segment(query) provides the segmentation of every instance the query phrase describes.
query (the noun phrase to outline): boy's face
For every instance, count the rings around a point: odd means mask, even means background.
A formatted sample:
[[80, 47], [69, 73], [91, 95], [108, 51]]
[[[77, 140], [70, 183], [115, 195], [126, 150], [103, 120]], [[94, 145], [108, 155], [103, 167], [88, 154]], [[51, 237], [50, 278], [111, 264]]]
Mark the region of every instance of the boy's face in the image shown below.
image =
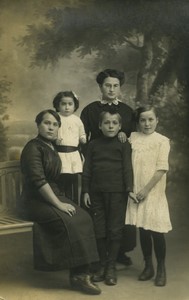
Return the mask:
[[99, 127], [104, 135], [104, 136], [109, 137], [115, 137], [118, 133], [121, 128], [121, 124], [120, 124], [118, 115], [114, 114], [113, 115], [107, 112], [104, 116], [102, 122], [99, 126]]

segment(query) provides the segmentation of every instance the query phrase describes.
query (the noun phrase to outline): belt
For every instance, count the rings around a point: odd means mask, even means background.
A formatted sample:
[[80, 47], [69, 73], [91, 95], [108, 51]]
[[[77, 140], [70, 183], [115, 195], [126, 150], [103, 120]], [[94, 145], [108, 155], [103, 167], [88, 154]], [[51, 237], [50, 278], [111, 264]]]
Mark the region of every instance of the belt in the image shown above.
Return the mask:
[[57, 144], [56, 148], [58, 152], [66, 153], [78, 151], [80, 149], [78, 147], [72, 146], [58, 145]]

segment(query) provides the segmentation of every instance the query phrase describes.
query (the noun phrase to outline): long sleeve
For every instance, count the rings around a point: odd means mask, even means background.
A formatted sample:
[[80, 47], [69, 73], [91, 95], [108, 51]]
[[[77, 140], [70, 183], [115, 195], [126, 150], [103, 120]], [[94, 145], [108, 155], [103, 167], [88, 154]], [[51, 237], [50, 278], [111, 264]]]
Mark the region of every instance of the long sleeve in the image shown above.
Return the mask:
[[21, 167], [22, 171], [25, 176], [26, 180], [31, 183], [33, 187], [38, 189], [47, 183], [46, 177], [44, 171], [42, 160], [42, 153], [40, 152], [40, 148], [36, 147], [36, 145], [31, 143], [27, 145], [26, 146], [23, 151], [21, 157]]
[[91, 179], [92, 175], [92, 148], [93, 150], [92, 142], [90, 142], [88, 146], [87, 153], [85, 159], [84, 166], [83, 166], [82, 183], [82, 193], [89, 192], [90, 188]]
[[56, 182], [60, 174], [61, 166], [61, 162], [58, 153], [50, 148], [49, 146], [44, 144], [38, 139], [34, 139], [29, 142], [24, 148], [21, 155], [21, 166], [22, 172], [25, 178], [26, 183], [30, 186], [31, 189], [38, 189], [47, 183]]
[[123, 171], [124, 181], [127, 193], [128, 192], [133, 191], [133, 172], [131, 156], [131, 147], [129, 143], [127, 142], [123, 144]]

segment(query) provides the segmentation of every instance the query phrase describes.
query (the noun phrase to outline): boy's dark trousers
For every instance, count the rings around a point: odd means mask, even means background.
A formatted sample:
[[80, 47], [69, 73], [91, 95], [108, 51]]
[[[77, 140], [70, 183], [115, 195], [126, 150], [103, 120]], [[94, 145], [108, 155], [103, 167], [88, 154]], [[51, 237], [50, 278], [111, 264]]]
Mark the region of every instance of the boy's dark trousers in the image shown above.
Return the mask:
[[122, 235], [122, 231], [125, 223], [125, 217], [127, 197], [127, 193], [110, 193], [96, 192], [90, 194], [92, 206], [92, 215], [97, 242], [97, 246], [98, 248], [101, 265], [107, 269], [111, 268], [115, 269], [115, 265], [117, 257], [119, 252]]

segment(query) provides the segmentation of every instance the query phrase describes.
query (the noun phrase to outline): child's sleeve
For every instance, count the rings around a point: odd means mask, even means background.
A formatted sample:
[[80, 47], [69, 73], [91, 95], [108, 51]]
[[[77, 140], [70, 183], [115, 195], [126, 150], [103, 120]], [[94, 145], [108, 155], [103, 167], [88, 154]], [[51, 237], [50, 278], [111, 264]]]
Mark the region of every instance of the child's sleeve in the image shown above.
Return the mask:
[[160, 144], [158, 156], [156, 167], [157, 170], [167, 170], [165, 171], [169, 170], [169, 165], [168, 160], [170, 149], [170, 143], [169, 139], [165, 138], [161, 141], [161, 143]]
[[85, 134], [86, 132], [87, 141], [89, 141], [90, 132], [89, 127], [90, 127], [89, 124], [89, 119], [88, 106], [86, 106], [82, 111], [80, 117], [81, 120], [84, 126]]
[[132, 192], [133, 190], [133, 171], [131, 157], [131, 146], [126, 140], [126, 143], [122, 144], [123, 146], [123, 172], [124, 180], [127, 192]]
[[84, 126], [81, 120], [79, 118], [79, 141], [82, 143], [86, 143], [86, 135], [85, 131]]

